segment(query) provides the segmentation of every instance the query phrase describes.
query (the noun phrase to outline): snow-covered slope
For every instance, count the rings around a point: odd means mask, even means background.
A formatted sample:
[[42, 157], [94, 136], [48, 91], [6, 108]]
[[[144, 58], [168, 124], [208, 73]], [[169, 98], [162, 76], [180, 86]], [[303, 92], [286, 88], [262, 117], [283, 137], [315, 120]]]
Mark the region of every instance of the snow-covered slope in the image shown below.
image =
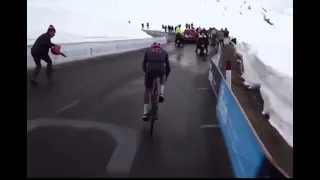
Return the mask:
[[126, 39], [134, 39], [149, 38], [150, 36], [140, 30], [140, 29], [118, 19], [117, 8], [113, 8], [111, 3], [117, 1], [110, 0], [106, 1], [96, 0], [55, 0], [54, 2], [47, 0], [28, 0], [27, 5], [27, 44], [32, 44], [37, 37], [42, 33], [45, 32], [50, 24], [54, 25], [57, 31], [56, 35], [53, 39], [54, 42], [64, 43], [77, 42], [100, 41], [104, 41]]
[[[293, 14], [292, 1], [265, 1], [254, 0], [239, 1], [238, 5], [236, 1], [220, 0], [220, 3], [225, 5], [226, 9], [221, 18], [222, 22], [216, 17], [216, 21], [220, 22], [220, 27], [228, 27], [230, 34], [236, 37], [239, 43], [236, 47], [237, 51], [243, 55], [244, 65], [245, 70], [243, 75], [247, 84], [252, 86], [257, 85], [261, 85], [261, 93], [264, 100], [264, 108], [263, 113], [269, 114], [270, 118], [270, 122], [284, 138], [290, 146], [293, 146]], [[272, 25], [266, 22], [265, 19], [269, 19]]]
[[[292, 6], [281, 10], [278, 6], [273, 5], [267, 6], [258, 4], [256, 0], [254, 6], [250, 3], [254, 1], [247, 1], [247, 7], [251, 5], [251, 10], [242, 10], [242, 15], [236, 20], [243, 25], [230, 24], [230, 28], [233, 35], [237, 37], [240, 42], [236, 47], [238, 52], [242, 54], [244, 58], [244, 68], [245, 70], [243, 76], [247, 85], [261, 85], [260, 91], [264, 100], [264, 109], [262, 113], [269, 114], [270, 118], [269, 121], [278, 131], [284, 138], [290, 146], [293, 146], [293, 10]], [[268, 18], [273, 25], [266, 23], [259, 15], [259, 6], [267, 10], [267, 12], [263, 10], [261, 13], [265, 18]], [[276, 10], [272, 11], [271, 7], [275, 7]]]

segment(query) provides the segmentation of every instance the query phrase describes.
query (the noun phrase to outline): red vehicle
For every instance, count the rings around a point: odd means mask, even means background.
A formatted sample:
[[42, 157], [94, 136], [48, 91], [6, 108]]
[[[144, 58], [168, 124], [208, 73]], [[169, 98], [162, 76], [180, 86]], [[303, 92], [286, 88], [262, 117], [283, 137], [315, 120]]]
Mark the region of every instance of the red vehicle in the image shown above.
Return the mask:
[[195, 43], [198, 38], [199, 35], [198, 34], [195, 29], [187, 29], [184, 31], [183, 38], [184, 42], [193, 42]]

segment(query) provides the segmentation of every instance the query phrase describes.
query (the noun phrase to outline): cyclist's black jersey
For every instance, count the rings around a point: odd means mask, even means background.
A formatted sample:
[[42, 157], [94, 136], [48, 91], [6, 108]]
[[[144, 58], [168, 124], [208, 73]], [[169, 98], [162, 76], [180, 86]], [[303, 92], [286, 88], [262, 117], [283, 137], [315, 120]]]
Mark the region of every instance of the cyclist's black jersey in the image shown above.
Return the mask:
[[142, 67], [144, 72], [155, 71], [165, 71], [167, 75], [169, 74], [171, 70], [168, 57], [168, 54], [164, 49], [160, 48], [148, 48], [146, 52], [145, 51], [145, 55]]

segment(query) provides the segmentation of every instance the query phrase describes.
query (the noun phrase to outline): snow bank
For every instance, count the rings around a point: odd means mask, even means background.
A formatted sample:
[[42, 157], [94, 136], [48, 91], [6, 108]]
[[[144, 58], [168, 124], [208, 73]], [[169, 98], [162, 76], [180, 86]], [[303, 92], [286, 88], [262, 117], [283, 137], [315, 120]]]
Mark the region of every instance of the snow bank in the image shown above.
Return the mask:
[[[78, 61], [85, 60], [97, 57], [102, 56], [121, 53], [131, 51], [142, 49], [148, 47], [155, 41], [159, 42], [162, 44], [166, 44], [168, 38], [164, 37], [154, 37], [156, 38], [140, 39], [129, 40], [113, 41], [99, 42], [71, 43], [65, 44], [61, 47], [61, 51], [68, 57], [58, 56], [54, 55], [49, 52], [49, 55], [53, 61], [53, 64], [59, 64], [68, 63], [72, 61]], [[27, 69], [34, 68], [35, 64], [32, 56], [31, 55], [31, 46], [27, 46]], [[46, 63], [42, 60], [43, 65]]]
[[100, 5], [104, 5], [103, 1], [94, 0], [88, 1], [81, 0], [75, 1], [71, 0], [67, 1], [56, 0], [54, 3], [47, 0], [29, 0], [27, 4], [27, 43], [28, 45], [32, 44], [37, 37], [42, 33], [45, 32], [50, 24], [54, 25], [57, 31], [56, 35], [52, 40], [53, 42], [62, 43], [67, 43], [101, 41], [129, 39], [135, 39], [152, 38], [138, 28], [137, 28], [125, 22], [117, 21], [117, 14], [111, 14], [115, 11], [106, 11], [106, 9], [96, 8]]
[[[246, 81], [245, 83], [251, 86], [257, 84], [261, 85], [261, 93], [264, 100], [264, 107], [263, 114], [269, 114], [270, 118], [269, 120], [272, 126], [274, 126], [290, 146], [293, 146], [293, 33], [293, 27], [292, 10], [288, 10], [283, 14], [273, 12], [268, 14], [268, 17], [275, 26], [271, 26], [262, 20], [258, 21], [259, 19], [252, 18], [247, 22], [252, 22], [252, 25], [246, 24], [245, 27], [252, 27], [241, 30], [245, 33], [240, 33], [241, 31], [235, 31], [236, 37], [240, 42], [236, 47], [238, 52], [243, 55], [244, 67], [245, 70], [243, 76]], [[248, 12], [248, 16], [244, 15], [245, 18], [248, 18], [254, 14]]]
[[243, 55], [244, 71], [243, 78], [246, 80], [245, 83], [250, 86], [261, 85], [260, 91], [264, 101], [264, 105], [263, 114], [269, 114], [269, 120], [270, 124], [276, 128], [290, 146], [293, 146], [293, 78], [278, 71], [271, 66], [267, 65], [264, 61], [260, 59], [256, 56], [256, 52], [251, 50], [244, 43], [240, 43], [236, 46], [237, 52]]
[[[214, 17], [218, 27], [228, 27], [231, 36], [237, 37], [238, 44], [236, 47], [237, 52], [243, 55], [244, 71], [243, 77], [248, 85], [253, 86], [258, 84], [261, 85], [261, 93], [264, 100], [264, 109], [262, 113], [269, 114], [271, 126], [272, 124], [284, 138], [290, 146], [293, 146], [293, 7], [284, 8], [284, 4], [289, 3], [280, 0], [277, 4], [270, 4], [274, 1], [268, 1], [269, 3], [261, 1], [251, 1], [247, 0], [245, 5], [243, 1], [234, 1], [226, 0], [222, 2], [227, 7], [227, 11], [220, 11], [225, 16]], [[263, 16], [265, 15], [274, 25], [272, 26], [263, 20]], [[276, 11], [269, 10], [278, 6]], [[283, 5], [282, 10], [278, 5]], [[262, 7], [268, 11], [265, 12]], [[248, 8], [250, 5], [250, 11]]]

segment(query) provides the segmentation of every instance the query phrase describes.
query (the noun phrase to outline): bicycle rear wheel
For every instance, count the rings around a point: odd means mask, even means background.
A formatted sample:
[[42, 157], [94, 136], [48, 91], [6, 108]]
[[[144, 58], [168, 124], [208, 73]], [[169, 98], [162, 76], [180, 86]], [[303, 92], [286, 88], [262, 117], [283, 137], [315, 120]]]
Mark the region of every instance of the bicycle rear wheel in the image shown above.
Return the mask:
[[151, 98], [151, 102], [150, 119], [150, 135], [153, 135], [154, 123], [156, 119], [158, 107], [158, 78], [154, 80], [153, 84], [153, 88]]
[[150, 135], [153, 135], [154, 124], [156, 116], [156, 112], [155, 112], [157, 108], [155, 106], [157, 105], [153, 103], [151, 107], [151, 115], [150, 119], [151, 117], [150, 122]]

